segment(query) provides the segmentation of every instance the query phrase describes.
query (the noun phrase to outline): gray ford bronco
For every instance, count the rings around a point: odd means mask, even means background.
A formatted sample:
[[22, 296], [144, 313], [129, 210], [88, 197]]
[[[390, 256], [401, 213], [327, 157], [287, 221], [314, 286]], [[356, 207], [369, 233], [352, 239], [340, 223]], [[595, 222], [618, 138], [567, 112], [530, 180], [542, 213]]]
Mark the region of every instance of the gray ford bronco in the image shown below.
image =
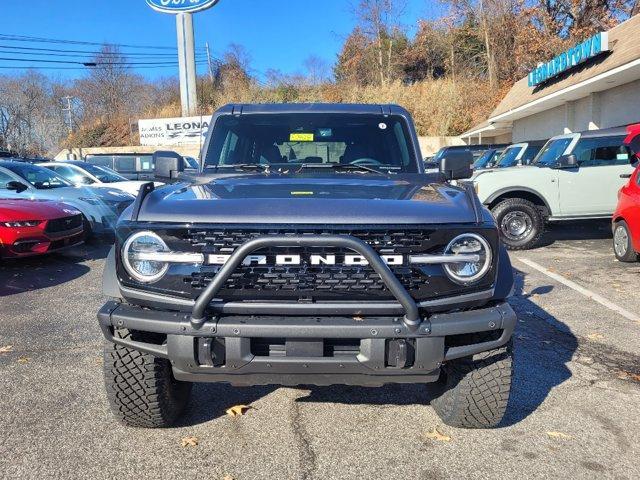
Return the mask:
[[193, 382], [226, 382], [235, 385], [347, 385], [378, 386], [390, 383], [434, 384], [424, 394], [445, 423], [458, 427], [485, 428], [500, 424], [508, 403], [512, 373], [512, 336], [517, 318], [506, 300], [513, 287], [512, 269], [491, 214], [479, 203], [471, 184], [455, 185], [455, 180], [471, 176], [469, 152], [454, 152], [440, 160], [440, 173], [425, 174], [414, 126], [407, 111], [395, 105], [228, 105], [214, 114], [197, 176], [182, 172], [182, 157], [169, 151], [155, 153], [156, 178], [168, 184], [157, 189], [149, 182], [117, 222], [116, 244], [108, 256], [104, 276], [104, 292], [110, 298], [97, 315], [105, 338], [104, 369], [108, 398], [115, 415], [127, 425], [145, 427], [170, 427], [186, 409]]

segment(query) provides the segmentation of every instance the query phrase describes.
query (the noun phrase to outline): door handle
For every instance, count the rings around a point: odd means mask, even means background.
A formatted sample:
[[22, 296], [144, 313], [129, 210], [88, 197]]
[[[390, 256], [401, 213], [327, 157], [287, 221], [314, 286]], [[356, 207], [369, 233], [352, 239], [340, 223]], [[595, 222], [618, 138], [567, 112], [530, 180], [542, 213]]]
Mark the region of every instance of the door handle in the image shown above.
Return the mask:
[[626, 179], [631, 178], [632, 174], [620, 174], [619, 177], [623, 179]]

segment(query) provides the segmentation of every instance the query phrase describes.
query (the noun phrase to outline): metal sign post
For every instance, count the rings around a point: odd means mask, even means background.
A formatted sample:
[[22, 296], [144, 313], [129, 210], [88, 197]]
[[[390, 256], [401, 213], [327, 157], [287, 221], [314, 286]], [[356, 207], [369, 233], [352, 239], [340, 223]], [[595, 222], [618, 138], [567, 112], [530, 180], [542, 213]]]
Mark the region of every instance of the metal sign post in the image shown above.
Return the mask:
[[195, 48], [193, 22], [192, 14], [209, 8], [217, 4], [219, 0], [146, 0], [148, 5], [155, 10], [164, 13], [176, 14], [176, 16], [180, 87], [182, 110], [182, 115], [186, 117], [197, 115], [196, 67], [195, 58]]
[[186, 117], [197, 115], [196, 70], [194, 40], [193, 19], [191, 13], [177, 13], [176, 18], [178, 47], [179, 67], [180, 91], [182, 110], [182, 115]]

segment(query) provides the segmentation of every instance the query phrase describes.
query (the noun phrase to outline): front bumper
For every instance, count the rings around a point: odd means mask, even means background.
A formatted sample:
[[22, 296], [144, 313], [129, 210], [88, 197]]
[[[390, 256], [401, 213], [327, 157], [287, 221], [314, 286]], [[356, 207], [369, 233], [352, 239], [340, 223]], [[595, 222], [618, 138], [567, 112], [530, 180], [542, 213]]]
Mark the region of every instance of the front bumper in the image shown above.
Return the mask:
[[[251, 316], [231, 315], [208, 318], [195, 326], [189, 314], [151, 309], [110, 301], [97, 313], [100, 325], [107, 340], [126, 347], [170, 360], [177, 380], [200, 382], [227, 382], [240, 385], [279, 384], [283, 385], [318, 384], [380, 385], [387, 383], [422, 383], [437, 380], [443, 362], [498, 348], [509, 341], [516, 325], [516, 315], [506, 302], [480, 309], [433, 315], [423, 320], [418, 329], [406, 324], [401, 317], [287, 316]], [[122, 339], [113, 333], [119, 328], [159, 334], [159, 343], [145, 343]], [[478, 343], [464, 342], [464, 334], [487, 332], [489, 340]]]

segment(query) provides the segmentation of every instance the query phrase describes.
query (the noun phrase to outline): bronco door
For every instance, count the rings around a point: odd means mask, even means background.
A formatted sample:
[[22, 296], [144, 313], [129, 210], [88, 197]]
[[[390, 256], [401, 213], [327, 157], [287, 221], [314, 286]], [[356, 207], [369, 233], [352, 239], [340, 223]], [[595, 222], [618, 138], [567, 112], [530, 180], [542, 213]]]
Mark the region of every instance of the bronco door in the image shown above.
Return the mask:
[[620, 175], [634, 172], [630, 160], [630, 153], [627, 147], [623, 145], [624, 136], [605, 136], [582, 139], [579, 140], [571, 153], [577, 156], [578, 166], [574, 168], [558, 170], [558, 179], [561, 217], [584, 217], [607, 216], [612, 215], [616, 207], [618, 190], [628, 181]]

